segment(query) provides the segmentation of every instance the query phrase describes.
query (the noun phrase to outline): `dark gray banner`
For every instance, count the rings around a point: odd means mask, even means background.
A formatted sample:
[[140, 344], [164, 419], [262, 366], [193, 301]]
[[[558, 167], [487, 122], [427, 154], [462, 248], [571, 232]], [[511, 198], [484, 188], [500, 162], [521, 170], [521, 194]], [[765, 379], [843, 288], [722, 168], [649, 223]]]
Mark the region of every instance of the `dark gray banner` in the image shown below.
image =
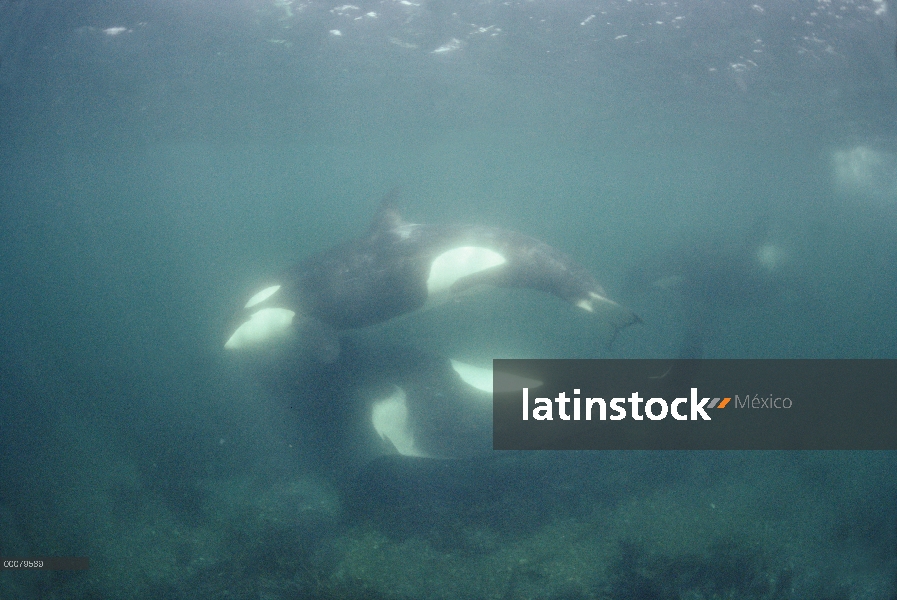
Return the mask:
[[807, 450], [897, 450], [897, 360], [493, 360], [494, 446], [496, 450], [546, 449]]

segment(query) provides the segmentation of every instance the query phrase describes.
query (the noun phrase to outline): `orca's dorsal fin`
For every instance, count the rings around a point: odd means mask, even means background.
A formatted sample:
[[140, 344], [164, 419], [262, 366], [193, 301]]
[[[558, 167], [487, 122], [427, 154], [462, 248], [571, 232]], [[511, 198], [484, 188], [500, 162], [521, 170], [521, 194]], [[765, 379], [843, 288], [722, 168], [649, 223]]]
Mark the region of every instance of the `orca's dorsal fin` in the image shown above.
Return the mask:
[[378, 211], [371, 224], [370, 231], [371, 235], [376, 235], [382, 232], [390, 231], [398, 227], [404, 223], [397, 206], [397, 199], [400, 194], [402, 188], [396, 187], [386, 194], [381, 201]]

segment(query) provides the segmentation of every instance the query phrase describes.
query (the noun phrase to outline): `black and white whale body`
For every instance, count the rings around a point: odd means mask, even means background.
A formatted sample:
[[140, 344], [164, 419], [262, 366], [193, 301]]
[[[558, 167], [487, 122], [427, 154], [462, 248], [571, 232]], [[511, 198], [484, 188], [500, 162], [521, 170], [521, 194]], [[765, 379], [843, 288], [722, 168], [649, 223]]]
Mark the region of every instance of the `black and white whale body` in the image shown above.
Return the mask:
[[291, 401], [301, 420], [314, 423], [313, 431], [327, 439], [312, 440], [312, 446], [326, 449], [337, 463], [330, 466], [335, 471], [345, 468], [355, 470], [379, 456], [390, 455], [425, 458], [463, 458], [488, 453], [492, 448], [492, 370], [427, 353], [408, 346], [367, 342], [349, 338], [344, 343], [338, 358], [330, 363], [310, 363], [301, 373], [293, 372]]
[[[297, 419], [297, 429], [303, 432], [293, 443], [301, 455], [314, 458], [312, 464], [322, 465], [327, 472], [350, 477], [370, 462], [382, 456], [401, 456], [415, 458], [461, 459], [486, 455], [492, 451], [493, 412], [493, 373], [491, 365], [481, 366], [427, 352], [410, 345], [386, 342], [376, 337], [346, 336], [338, 357], [329, 363], [308, 361], [266, 379], [268, 391], [288, 404]], [[534, 389], [543, 385], [540, 381], [518, 378], [522, 385]]]
[[610, 327], [611, 341], [620, 329], [640, 321], [634, 313], [607, 298], [604, 291], [592, 275], [563, 253], [542, 242], [517, 232], [490, 227], [471, 225], [423, 225], [404, 222], [390, 204], [384, 202], [366, 237], [350, 241], [304, 260], [286, 274], [280, 283], [270, 286], [253, 296], [246, 305], [242, 323], [224, 345], [229, 349], [252, 347], [295, 330], [314, 340], [320, 358], [331, 361], [338, 352], [337, 332], [381, 323], [401, 315], [440, 304], [468, 291], [484, 286], [529, 288], [549, 293], [601, 318]]

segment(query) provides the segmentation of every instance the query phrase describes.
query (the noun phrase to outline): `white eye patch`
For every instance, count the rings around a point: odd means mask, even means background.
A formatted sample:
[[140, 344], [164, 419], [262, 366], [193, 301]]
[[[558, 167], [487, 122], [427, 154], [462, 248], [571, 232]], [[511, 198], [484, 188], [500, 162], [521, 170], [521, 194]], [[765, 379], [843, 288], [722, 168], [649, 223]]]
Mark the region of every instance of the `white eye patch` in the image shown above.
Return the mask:
[[472, 387], [484, 392], [492, 393], [493, 389], [493, 373], [491, 369], [477, 367], [452, 359], [450, 361], [453, 369], [460, 376], [463, 381]]

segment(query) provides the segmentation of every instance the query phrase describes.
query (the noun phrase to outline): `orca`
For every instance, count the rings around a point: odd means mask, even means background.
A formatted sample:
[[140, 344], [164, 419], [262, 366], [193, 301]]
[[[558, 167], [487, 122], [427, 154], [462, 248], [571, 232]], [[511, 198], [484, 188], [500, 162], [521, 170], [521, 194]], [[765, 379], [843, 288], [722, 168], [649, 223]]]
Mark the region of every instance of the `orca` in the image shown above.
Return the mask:
[[[338, 357], [330, 363], [309, 361], [280, 372], [276, 379], [268, 378], [269, 391], [290, 407], [296, 421], [297, 438], [291, 443], [315, 465], [343, 480], [349, 480], [370, 462], [385, 456], [436, 459], [465, 459], [486, 456], [492, 449], [493, 413], [493, 375], [491, 367], [477, 365], [427, 352], [406, 344], [383, 343], [380, 339], [347, 336]], [[528, 387], [539, 388], [543, 382], [526, 379]]]
[[382, 204], [366, 236], [339, 245], [304, 260], [275, 281], [250, 297], [239, 317], [239, 324], [224, 344], [230, 350], [262, 347], [276, 339], [301, 339], [322, 362], [334, 361], [339, 352], [339, 332], [379, 324], [404, 314], [437, 306], [458, 296], [486, 286], [532, 289], [552, 294], [585, 311], [597, 315], [609, 329], [611, 343], [621, 329], [641, 321], [634, 313], [609, 299], [594, 277], [564, 253], [538, 240], [518, 232], [479, 225], [426, 225], [404, 222], [388, 197]]
[[631, 295], [652, 291], [664, 297], [678, 297], [681, 307], [680, 319], [683, 330], [677, 357], [687, 359], [703, 358], [705, 343], [717, 316], [727, 311], [762, 305], [780, 296], [786, 285], [794, 286], [794, 258], [791, 252], [771, 235], [772, 225], [769, 216], [763, 215], [756, 218], [743, 233], [705, 231], [683, 234], [677, 243], [666, 246], [632, 266], [628, 271], [626, 285]]
[[[492, 416], [491, 369], [478, 367], [455, 360], [436, 357], [419, 353], [414, 367], [401, 374], [401, 382], [394, 383], [367, 398], [368, 422], [372, 431], [386, 444], [383, 448], [383, 453], [420, 458], [458, 459], [484, 454], [492, 449]], [[490, 385], [482, 385], [479, 381], [487, 379]]]

